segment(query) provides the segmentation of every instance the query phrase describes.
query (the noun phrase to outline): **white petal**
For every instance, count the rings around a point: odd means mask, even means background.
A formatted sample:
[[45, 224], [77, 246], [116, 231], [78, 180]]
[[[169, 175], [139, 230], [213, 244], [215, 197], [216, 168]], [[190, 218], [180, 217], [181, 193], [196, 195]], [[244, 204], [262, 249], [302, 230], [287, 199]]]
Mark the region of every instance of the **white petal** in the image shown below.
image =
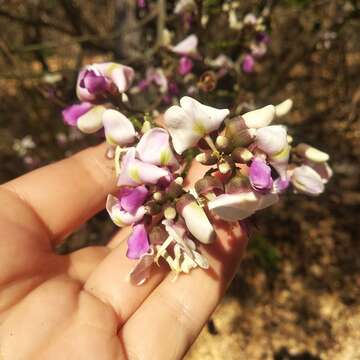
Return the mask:
[[269, 125], [273, 120], [275, 116], [275, 107], [272, 105], [268, 105], [266, 106], [246, 113], [242, 115], [243, 118], [247, 127], [250, 128], [261, 128]]
[[196, 131], [202, 136], [218, 129], [221, 125], [224, 120], [229, 114], [229, 109], [219, 109], [202, 104], [196, 100], [190, 97], [186, 96], [180, 99], [180, 105], [192, 120], [194, 125], [194, 131]]
[[187, 149], [193, 146], [203, 137], [213, 131], [218, 129], [225, 118], [229, 113], [229, 109], [219, 109], [207, 106], [188, 96], [180, 98], [180, 103], [181, 107], [177, 106], [170, 107], [165, 113], [164, 118], [165, 124], [171, 135], [175, 151], [180, 154]]
[[136, 147], [138, 158], [142, 161], [156, 165], [161, 166], [171, 167], [172, 169], [176, 169], [180, 166], [170, 146], [170, 138], [169, 134], [165, 129], [161, 128], [153, 128], [146, 132], [141, 138], [139, 142]]
[[192, 235], [198, 240], [202, 243], [207, 244], [213, 242], [216, 236], [215, 232], [203, 208], [198, 205], [196, 201], [193, 201], [183, 207], [181, 214], [185, 221], [187, 228]]
[[268, 207], [273, 205], [278, 202], [279, 198], [278, 194], [268, 193], [267, 194], [261, 195], [259, 197], [259, 201], [257, 210], [260, 210]]
[[178, 154], [182, 154], [185, 150], [194, 146], [200, 140], [201, 136], [197, 133], [193, 131], [193, 121], [181, 107], [177, 106], [172, 106], [165, 112], [164, 117], [164, 122], [171, 136], [174, 149]]
[[295, 152], [304, 157], [308, 160], [318, 163], [322, 163], [327, 161], [329, 160], [329, 156], [328, 154], [317, 149], [311, 146], [304, 143], [303, 143], [296, 145]]
[[236, 221], [244, 219], [250, 216], [255, 213], [258, 208], [259, 204], [259, 199], [254, 192], [250, 191], [236, 194], [224, 194], [217, 197], [213, 200], [208, 203], [208, 208], [221, 218], [227, 221]]
[[79, 130], [83, 132], [88, 134], [93, 133], [101, 129], [103, 125], [102, 120], [102, 116], [106, 109], [104, 106], [99, 105], [94, 107], [84, 114], [78, 118], [77, 126]]
[[197, 36], [193, 34], [191, 34], [175, 46], [170, 48], [173, 52], [182, 55], [191, 55], [196, 53], [197, 52], [198, 40]]
[[288, 99], [275, 106], [275, 113], [277, 117], [281, 117], [289, 113], [293, 105], [293, 103], [292, 99]]
[[286, 128], [281, 125], [273, 125], [258, 129], [256, 135], [256, 141], [257, 147], [265, 152], [270, 155], [279, 153], [284, 150], [287, 145], [287, 135]]
[[132, 143], [135, 139], [136, 134], [134, 126], [128, 118], [120, 112], [116, 110], [112, 109], [107, 109], [102, 116], [104, 128], [106, 137], [109, 143], [113, 145], [127, 145]]

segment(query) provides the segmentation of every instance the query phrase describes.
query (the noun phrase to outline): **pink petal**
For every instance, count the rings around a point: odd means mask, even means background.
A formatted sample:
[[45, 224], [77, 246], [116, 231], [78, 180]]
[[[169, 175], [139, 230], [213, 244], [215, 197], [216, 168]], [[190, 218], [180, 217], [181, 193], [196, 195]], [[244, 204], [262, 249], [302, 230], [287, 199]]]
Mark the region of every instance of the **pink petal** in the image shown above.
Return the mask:
[[156, 184], [160, 178], [165, 177], [169, 175], [169, 171], [167, 169], [161, 168], [157, 166], [143, 162], [135, 158], [136, 151], [135, 148], [130, 148], [122, 159], [120, 173], [118, 180], [118, 186], [134, 186], [144, 184]]
[[116, 64], [115, 68], [111, 71], [110, 76], [112, 80], [116, 86], [119, 92], [122, 93], [128, 90], [134, 78], [134, 70], [130, 67], [118, 64]]
[[140, 140], [136, 148], [138, 156], [141, 161], [160, 166], [165, 166], [173, 168], [174, 170], [179, 168], [179, 164], [173, 153], [173, 152], [170, 146], [170, 137], [167, 131], [161, 128], [153, 128], [144, 134]]
[[127, 145], [132, 143], [135, 139], [136, 134], [134, 126], [128, 118], [120, 112], [116, 110], [112, 109], [107, 109], [103, 114], [102, 119], [107, 140], [110, 144]]
[[87, 102], [83, 102], [78, 104], [74, 104], [70, 106], [65, 108], [62, 112], [63, 119], [65, 123], [71, 126], [76, 126], [77, 124], [78, 118], [90, 110], [93, 105], [91, 103]]
[[145, 214], [145, 207], [143, 206], [138, 207], [134, 213], [128, 212], [122, 209], [119, 199], [109, 193], [106, 204], [106, 208], [112, 220], [117, 226], [121, 227], [133, 224], [142, 220]]
[[262, 191], [268, 191], [271, 189], [273, 181], [271, 175], [271, 168], [266, 163], [266, 162], [259, 158], [255, 158], [250, 165], [249, 174], [250, 183], [255, 190]]
[[178, 71], [178, 72], [180, 75], [184, 76], [191, 72], [193, 67], [193, 62], [189, 57], [185, 56], [181, 57], [181, 58], [179, 62]]
[[127, 241], [128, 245], [128, 248], [126, 256], [131, 259], [138, 259], [143, 255], [149, 251], [150, 247], [148, 237], [145, 227], [143, 224], [138, 224], [133, 227], [133, 231]]
[[144, 185], [133, 188], [125, 188], [121, 189], [118, 196], [120, 200], [120, 204], [122, 208], [124, 210], [133, 214], [136, 212], [139, 207], [143, 205], [147, 197], [149, 192], [147, 188]]
[[90, 93], [87, 89], [81, 86], [80, 85], [85, 75], [87, 70], [85, 69], [84, 69], [80, 71], [77, 79], [76, 90], [76, 94], [79, 100], [82, 101], [92, 101], [96, 99], [96, 98], [95, 94]]
[[245, 56], [243, 61], [242, 64], [242, 68], [245, 73], [252, 73], [254, 71], [255, 61], [253, 57], [253, 56], [248, 54], [248, 55]]

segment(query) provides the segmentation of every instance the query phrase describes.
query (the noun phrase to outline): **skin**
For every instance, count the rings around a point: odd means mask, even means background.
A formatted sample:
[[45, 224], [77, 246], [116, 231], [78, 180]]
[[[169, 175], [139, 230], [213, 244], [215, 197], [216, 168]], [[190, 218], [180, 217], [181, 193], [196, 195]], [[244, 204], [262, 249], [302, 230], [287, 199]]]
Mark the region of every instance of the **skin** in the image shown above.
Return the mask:
[[[112, 163], [104, 158], [105, 146], [101, 145], [83, 151], [70, 158], [34, 171], [0, 186], [0, 359], [20, 360], [65, 359], [79, 360], [148, 359], [162, 360], [181, 359], [198, 335], [221, 299], [238, 266], [246, 244], [246, 239], [239, 226], [232, 226], [212, 218], [218, 237], [216, 242], [201, 249], [212, 265], [208, 271], [197, 269], [174, 280], [174, 275], [168, 272], [165, 267], [156, 268], [148, 282], [138, 287], [129, 283], [128, 274], [135, 262], [126, 258], [126, 238], [131, 230], [123, 229], [104, 247], [88, 247], [65, 256], [54, 253], [54, 246], [104, 207], [107, 194], [115, 189], [115, 179]], [[189, 176], [190, 182], [201, 174], [201, 170], [193, 168]]]

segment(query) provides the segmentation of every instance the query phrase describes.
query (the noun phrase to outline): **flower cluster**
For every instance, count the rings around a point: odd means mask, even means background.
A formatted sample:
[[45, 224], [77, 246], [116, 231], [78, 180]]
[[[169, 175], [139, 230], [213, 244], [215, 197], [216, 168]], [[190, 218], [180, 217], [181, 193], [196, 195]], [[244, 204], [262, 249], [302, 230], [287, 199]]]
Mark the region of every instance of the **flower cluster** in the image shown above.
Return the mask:
[[[200, 244], [210, 244], [217, 239], [211, 220], [214, 216], [229, 222], [243, 221], [259, 211], [276, 203], [281, 195], [291, 186], [295, 191], [310, 195], [320, 195], [324, 190], [324, 185], [332, 175], [327, 154], [306, 144], [294, 146], [285, 126], [278, 124], [277, 120], [288, 113], [293, 105], [289, 99], [276, 106], [270, 105], [239, 115], [232, 115], [228, 109], [219, 109], [205, 105], [188, 96], [182, 97], [178, 104], [166, 109], [160, 126], [146, 119], [141, 127], [135, 128], [129, 117], [109, 102], [113, 97], [128, 90], [134, 73], [132, 69], [118, 64], [106, 63], [89, 66], [80, 72], [77, 84], [77, 94], [82, 103], [71, 106], [63, 111], [64, 121], [86, 133], [94, 132], [104, 128], [106, 141], [109, 145], [107, 156], [114, 159], [118, 191], [108, 195], [106, 208], [112, 220], [118, 227], [131, 226], [133, 230], [127, 241], [128, 245], [127, 257], [138, 261], [130, 274], [131, 281], [137, 284], [143, 283], [150, 275], [151, 267], [163, 259], [176, 274], [187, 273], [195, 267], [208, 268], [209, 264], [199, 249]], [[192, 160], [203, 164], [204, 174], [190, 188], [183, 186], [185, 171]]]

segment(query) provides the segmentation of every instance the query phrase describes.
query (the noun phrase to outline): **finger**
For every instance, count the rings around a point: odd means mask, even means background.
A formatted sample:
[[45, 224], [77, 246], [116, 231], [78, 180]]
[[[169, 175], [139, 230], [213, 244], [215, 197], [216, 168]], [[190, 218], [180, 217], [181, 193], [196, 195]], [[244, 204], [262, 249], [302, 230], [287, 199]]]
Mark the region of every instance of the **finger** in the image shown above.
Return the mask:
[[130, 229], [128, 229], [119, 232], [111, 242], [113, 246], [118, 244], [103, 260], [94, 271], [84, 285], [84, 289], [106, 303], [111, 305], [118, 316], [119, 326], [123, 324], [136, 310], [140, 306], [144, 300], [162, 280], [168, 271], [166, 268], [162, 267], [153, 266], [153, 270], [150, 278], [146, 283], [140, 286], [133, 285], [129, 280], [129, 274], [137, 262], [126, 257], [127, 245], [126, 239], [130, 233]]
[[68, 234], [104, 207], [106, 195], [115, 188], [115, 176], [112, 162], [106, 159], [105, 154], [106, 148], [104, 144], [84, 150], [69, 158], [48, 166], [41, 168], [7, 183], [2, 186], [17, 194], [20, 199], [35, 211], [49, 231], [51, 238], [55, 241], [60, 241]]
[[75, 251], [68, 255], [69, 260], [68, 273], [70, 277], [81, 282], [81, 283], [85, 283], [91, 274], [106, 256], [109, 254], [110, 250], [109, 248], [102, 246], [91, 246]]
[[210, 269], [206, 271], [199, 269], [194, 270], [188, 275], [182, 275], [174, 282], [174, 274], [169, 274], [130, 318], [119, 332], [120, 338], [129, 354], [137, 358], [146, 358], [147, 354], [151, 354], [151, 358], [162, 360], [181, 359], [196, 338], [218, 304], [235, 273], [245, 248], [246, 239], [239, 226], [233, 226], [232, 228], [220, 221], [216, 221], [216, 230], [219, 238], [214, 244], [201, 248], [202, 252], [208, 259], [210, 263]]

